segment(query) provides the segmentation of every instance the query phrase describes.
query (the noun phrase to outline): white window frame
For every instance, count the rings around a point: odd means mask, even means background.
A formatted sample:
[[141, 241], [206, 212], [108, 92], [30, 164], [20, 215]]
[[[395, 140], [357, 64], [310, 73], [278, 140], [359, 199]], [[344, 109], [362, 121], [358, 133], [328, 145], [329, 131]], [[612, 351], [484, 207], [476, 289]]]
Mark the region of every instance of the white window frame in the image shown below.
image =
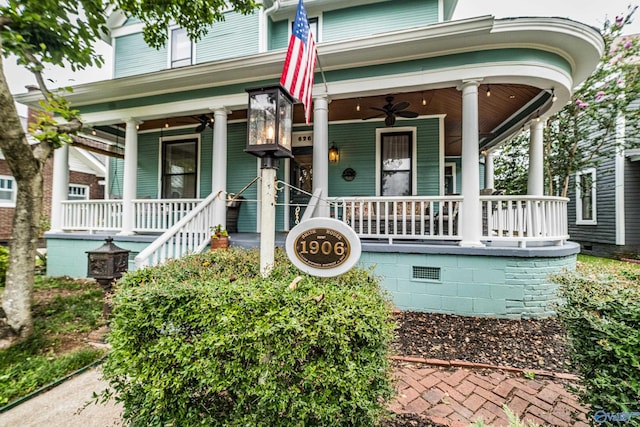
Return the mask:
[[412, 147], [411, 178], [412, 182], [411, 195], [413, 196], [417, 194], [417, 127], [385, 127], [385, 128], [376, 128], [376, 196], [381, 196], [381, 178], [382, 174], [381, 161], [381, 143], [383, 134], [409, 132], [412, 134]]
[[[0, 180], [12, 182], [11, 200], [0, 199], [0, 207], [15, 207], [17, 191], [17, 184], [15, 178], [12, 176], [4, 175], [0, 175]], [[4, 188], [0, 188], [3, 191], [9, 191]]]
[[174, 66], [173, 55], [173, 34], [175, 30], [183, 29], [179, 26], [171, 26], [169, 30], [167, 50], [168, 54], [167, 61], [167, 67], [171, 69], [175, 68], [179, 68], [195, 64], [196, 50], [196, 44], [190, 40], [191, 54], [189, 64]]
[[[322, 41], [322, 15], [312, 16], [307, 16], [309, 22], [310, 30], [313, 35], [315, 43], [318, 44]], [[291, 37], [294, 20], [290, 18], [288, 27], [289, 31], [288, 32], [289, 37]], [[315, 25], [313, 24], [315, 20]]]
[[[443, 193], [444, 195], [451, 194], [456, 194], [458, 193], [457, 188], [456, 176], [457, 172], [456, 167], [456, 163], [454, 162], [445, 162], [444, 165], [444, 170], [443, 175], [444, 173], [443, 188]], [[451, 167], [452, 175], [452, 180], [453, 192], [451, 193], [447, 193], [446, 190], [446, 169], [447, 167]]]
[[[597, 225], [597, 210], [596, 197], [597, 193], [596, 168], [589, 168], [582, 171], [576, 172], [575, 178], [576, 188], [576, 225]], [[591, 195], [592, 203], [592, 219], [583, 219], [582, 210], [583, 205], [582, 202], [582, 198], [581, 179], [583, 175], [591, 175], [592, 181]]]
[[[76, 184], [69, 184], [68, 193], [68, 200], [89, 200], [90, 198], [90, 188], [88, 185]], [[84, 193], [84, 197], [77, 197], [81, 195], [76, 194], [72, 194], [72, 190], [80, 190]]]
[[200, 192], [200, 182], [202, 170], [202, 157], [201, 153], [202, 149], [202, 141], [201, 134], [196, 133], [192, 134], [188, 134], [171, 136], [163, 136], [158, 138], [158, 148], [159, 152], [158, 159], [158, 184], [157, 189], [158, 199], [162, 199], [163, 189], [163, 175], [162, 173], [164, 165], [163, 150], [163, 146], [165, 142], [171, 142], [175, 141], [197, 139], [197, 148], [196, 152], [197, 154], [196, 193], [196, 198], [199, 198]]

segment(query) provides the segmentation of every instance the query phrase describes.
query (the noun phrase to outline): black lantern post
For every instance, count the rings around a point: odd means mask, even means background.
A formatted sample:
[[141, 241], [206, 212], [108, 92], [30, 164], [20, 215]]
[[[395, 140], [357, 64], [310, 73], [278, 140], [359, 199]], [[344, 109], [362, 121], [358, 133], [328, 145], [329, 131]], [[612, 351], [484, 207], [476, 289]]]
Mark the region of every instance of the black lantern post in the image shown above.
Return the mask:
[[105, 244], [98, 248], [92, 251], [87, 251], [88, 257], [88, 271], [87, 276], [95, 279], [101, 286], [103, 290], [104, 301], [103, 308], [103, 315], [106, 319], [110, 313], [110, 307], [109, 300], [111, 293], [113, 283], [123, 275], [128, 269], [129, 250], [123, 249], [115, 245], [111, 237], [107, 237]]
[[260, 267], [262, 276], [268, 276], [273, 265], [274, 258], [275, 236], [276, 171], [279, 165], [279, 157], [293, 157], [291, 150], [292, 139], [291, 135], [294, 100], [281, 85], [272, 86], [248, 89], [247, 132], [247, 143], [245, 151], [261, 158], [261, 181], [262, 185], [261, 196]]

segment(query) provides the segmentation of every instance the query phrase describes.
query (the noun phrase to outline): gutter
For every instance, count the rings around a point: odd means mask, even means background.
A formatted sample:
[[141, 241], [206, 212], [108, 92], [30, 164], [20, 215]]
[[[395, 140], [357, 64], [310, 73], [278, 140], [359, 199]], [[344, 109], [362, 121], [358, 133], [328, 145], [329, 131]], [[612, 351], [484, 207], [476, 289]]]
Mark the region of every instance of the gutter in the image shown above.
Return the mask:
[[268, 20], [269, 16], [276, 12], [280, 9], [280, 0], [274, 0], [272, 6], [267, 9], [263, 9], [261, 13], [260, 22], [260, 41], [259, 52], [268, 52]]

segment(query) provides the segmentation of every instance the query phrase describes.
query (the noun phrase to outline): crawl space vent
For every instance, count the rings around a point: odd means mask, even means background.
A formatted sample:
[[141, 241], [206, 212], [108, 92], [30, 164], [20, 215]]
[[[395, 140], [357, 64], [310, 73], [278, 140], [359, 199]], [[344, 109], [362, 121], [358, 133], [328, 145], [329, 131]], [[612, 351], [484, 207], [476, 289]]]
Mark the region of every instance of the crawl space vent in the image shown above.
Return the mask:
[[413, 266], [413, 279], [425, 280], [440, 281], [440, 267], [433, 267]]

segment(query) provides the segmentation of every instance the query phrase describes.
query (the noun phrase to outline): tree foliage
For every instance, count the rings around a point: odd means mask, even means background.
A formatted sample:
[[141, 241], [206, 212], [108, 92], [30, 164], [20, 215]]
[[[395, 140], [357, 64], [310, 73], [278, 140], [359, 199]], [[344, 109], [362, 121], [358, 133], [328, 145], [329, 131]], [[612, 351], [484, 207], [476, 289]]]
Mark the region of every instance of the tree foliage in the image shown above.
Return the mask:
[[[628, 124], [638, 122], [638, 109], [632, 105], [640, 100], [640, 80], [639, 71], [640, 38], [622, 35], [626, 24], [630, 23], [637, 7], [630, 7], [627, 14], [605, 22], [601, 31], [604, 41], [604, 53], [597, 68], [574, 93], [569, 103], [560, 111], [549, 118], [544, 133], [545, 184], [548, 194], [567, 197], [571, 174], [597, 164], [603, 155], [614, 154], [617, 150], [638, 145], [638, 128]], [[506, 175], [497, 177], [502, 186], [526, 181], [527, 167], [523, 167], [522, 160], [516, 160], [516, 156], [527, 156], [528, 139], [515, 138], [503, 147], [502, 156], [496, 158], [496, 171], [503, 171]], [[626, 123], [625, 139], [618, 138], [617, 130]], [[509, 169], [515, 161], [518, 167]]]
[[258, 6], [254, 0], [195, 0], [191, 1], [175, 0], [144, 1], [132, 0], [7, 0], [0, 5], [0, 43], [4, 59], [13, 53], [18, 59], [18, 63], [34, 74], [39, 88], [43, 95], [42, 113], [38, 115], [36, 124], [29, 128], [38, 144], [31, 145], [27, 139], [7, 83], [2, 62], [0, 58], [0, 148], [17, 183], [17, 191], [10, 256], [7, 269], [5, 290], [2, 296], [2, 306], [12, 333], [23, 339], [32, 334], [31, 300], [34, 278], [34, 262], [42, 214], [43, 184], [42, 170], [55, 149], [71, 141], [70, 135], [80, 130], [83, 125], [77, 111], [72, 109], [61, 91], [50, 91], [42, 74], [45, 64], [65, 66], [75, 71], [103, 64], [103, 60], [94, 50], [95, 43], [107, 32], [106, 21], [108, 14], [120, 11], [125, 15], [140, 19], [145, 25], [145, 41], [157, 48], [166, 43], [168, 27], [173, 22], [185, 27], [189, 36], [195, 39], [203, 36], [211, 24], [224, 18], [223, 11], [230, 7], [242, 13], [249, 13]]

